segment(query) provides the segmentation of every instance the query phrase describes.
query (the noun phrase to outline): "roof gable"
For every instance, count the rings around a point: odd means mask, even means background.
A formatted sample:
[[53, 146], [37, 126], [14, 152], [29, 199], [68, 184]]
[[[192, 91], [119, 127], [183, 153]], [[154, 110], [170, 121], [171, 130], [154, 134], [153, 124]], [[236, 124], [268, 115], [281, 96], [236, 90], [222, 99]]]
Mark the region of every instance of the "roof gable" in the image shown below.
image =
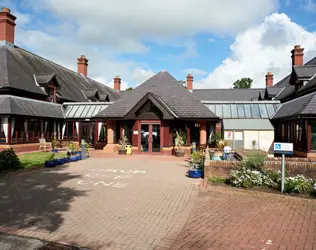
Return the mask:
[[219, 118], [197, 99], [187, 90], [172, 76], [167, 71], [163, 71], [158, 73], [125, 95], [111, 106], [96, 116], [97, 117], [123, 118], [147, 93], [151, 93], [162, 102], [166, 105], [161, 106], [167, 107], [179, 118], [198, 118], [217, 119]]
[[[177, 117], [163, 101], [152, 93], [148, 92], [124, 117], [126, 119], [134, 119], [139, 115], [138, 113], [144, 110], [144, 107], [147, 103], [152, 104], [160, 111], [162, 116], [161, 119], [165, 119], [165, 120], [169, 119], [173, 119]], [[150, 110], [145, 110], [147, 112]]]

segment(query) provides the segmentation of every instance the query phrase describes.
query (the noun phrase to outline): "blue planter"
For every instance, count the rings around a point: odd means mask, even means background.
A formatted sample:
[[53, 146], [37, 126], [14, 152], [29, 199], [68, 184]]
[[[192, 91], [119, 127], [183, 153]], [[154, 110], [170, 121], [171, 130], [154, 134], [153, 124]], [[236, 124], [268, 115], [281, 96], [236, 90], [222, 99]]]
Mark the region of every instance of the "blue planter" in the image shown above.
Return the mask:
[[65, 163], [69, 163], [70, 162], [70, 158], [68, 157], [64, 157], [66, 158], [63, 158]]
[[53, 161], [45, 161], [45, 167], [56, 167], [57, 165], [57, 161], [55, 160], [51, 160]]
[[81, 156], [81, 151], [78, 151], [78, 153], [77, 151], [75, 155], [77, 156]]
[[222, 160], [220, 156], [214, 156], [213, 155], [212, 160]]
[[64, 158], [59, 158], [61, 159], [57, 159], [57, 165], [63, 165], [65, 162]]
[[76, 162], [78, 160], [77, 157], [78, 156], [73, 156], [71, 157], [70, 158], [70, 162]]
[[193, 169], [188, 171], [188, 176], [191, 178], [202, 178], [203, 176], [203, 170], [201, 169]]
[[57, 149], [53, 149], [52, 151], [53, 153], [57, 153], [59, 151]]
[[77, 160], [82, 160], [82, 156], [80, 155], [75, 156], [77, 157]]

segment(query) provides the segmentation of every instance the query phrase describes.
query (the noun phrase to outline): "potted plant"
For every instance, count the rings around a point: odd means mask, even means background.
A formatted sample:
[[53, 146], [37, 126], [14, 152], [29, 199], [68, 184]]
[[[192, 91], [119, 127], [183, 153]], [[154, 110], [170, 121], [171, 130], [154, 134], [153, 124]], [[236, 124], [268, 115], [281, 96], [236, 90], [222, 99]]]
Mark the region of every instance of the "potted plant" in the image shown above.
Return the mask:
[[54, 138], [51, 142], [52, 146], [52, 150], [53, 148], [52, 152], [57, 153], [57, 147], [56, 149], [57, 145], [57, 140], [55, 139]]
[[70, 158], [70, 162], [73, 162], [78, 160], [77, 156], [75, 154], [76, 147], [74, 143], [72, 142], [68, 144], [67, 152], [67, 156]]
[[182, 148], [184, 144], [184, 140], [182, 135], [177, 131], [176, 130], [175, 145], [176, 147], [175, 152], [175, 156], [179, 157], [183, 157], [184, 156], [184, 152], [183, 148]]
[[202, 169], [203, 163], [203, 153], [199, 151], [197, 151], [191, 154], [191, 161], [190, 168], [188, 172], [188, 176], [192, 178], [201, 178], [203, 175], [203, 167]]
[[86, 157], [89, 158], [89, 149], [90, 147], [88, 143], [85, 143], [85, 147]]
[[128, 143], [128, 140], [126, 136], [123, 136], [122, 139], [119, 140], [119, 149], [118, 151], [119, 155], [126, 155], [126, 151], [127, 151], [126, 147]]
[[56, 167], [58, 163], [58, 160], [56, 158], [55, 153], [52, 153], [48, 158], [47, 156], [47, 160], [45, 162], [45, 167]]
[[254, 140], [256, 139], [252, 140], [252, 145], [253, 149], [256, 149], [256, 140]]
[[214, 154], [212, 158], [212, 160], [222, 160], [223, 152], [224, 154], [224, 149], [225, 147], [230, 145], [229, 141], [225, 140], [220, 140], [217, 144], [218, 150], [214, 152]]

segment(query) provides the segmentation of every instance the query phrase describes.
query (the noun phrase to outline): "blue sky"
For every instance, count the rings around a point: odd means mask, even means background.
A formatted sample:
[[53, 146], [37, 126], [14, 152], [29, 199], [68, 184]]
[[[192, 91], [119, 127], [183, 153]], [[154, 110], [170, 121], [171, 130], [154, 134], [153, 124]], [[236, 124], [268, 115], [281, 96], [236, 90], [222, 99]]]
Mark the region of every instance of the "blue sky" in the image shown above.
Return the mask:
[[290, 72], [290, 49], [298, 43], [305, 48], [305, 61], [316, 56], [316, 4], [315, 0], [185, 0], [162, 0], [158, 2], [146, 0], [96, 0], [86, 1], [64, 0], [2, 0], [1, 5], [10, 8], [13, 14], [17, 16], [16, 41], [17, 45], [76, 71], [76, 58], [83, 53], [89, 60], [89, 76], [111, 86], [113, 76], [120, 75], [123, 82], [123, 88], [137, 85], [159, 71], [165, 69], [179, 80], [184, 80], [188, 72], [194, 75], [194, 88], [231, 88], [233, 81], [241, 77], [250, 77], [254, 79], [254, 87], [264, 87], [264, 77], [267, 71], [273, 71], [276, 82]]

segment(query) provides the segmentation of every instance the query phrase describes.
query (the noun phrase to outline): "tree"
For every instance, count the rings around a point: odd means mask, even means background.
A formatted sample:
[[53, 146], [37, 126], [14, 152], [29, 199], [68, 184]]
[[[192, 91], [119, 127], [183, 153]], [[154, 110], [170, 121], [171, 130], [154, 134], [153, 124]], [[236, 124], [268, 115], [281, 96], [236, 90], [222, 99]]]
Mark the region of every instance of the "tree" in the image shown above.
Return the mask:
[[250, 78], [242, 78], [238, 80], [233, 83], [234, 88], [251, 88], [252, 82], [254, 81]]
[[130, 87], [125, 89], [127, 90], [125, 91], [130, 91], [134, 88]]

